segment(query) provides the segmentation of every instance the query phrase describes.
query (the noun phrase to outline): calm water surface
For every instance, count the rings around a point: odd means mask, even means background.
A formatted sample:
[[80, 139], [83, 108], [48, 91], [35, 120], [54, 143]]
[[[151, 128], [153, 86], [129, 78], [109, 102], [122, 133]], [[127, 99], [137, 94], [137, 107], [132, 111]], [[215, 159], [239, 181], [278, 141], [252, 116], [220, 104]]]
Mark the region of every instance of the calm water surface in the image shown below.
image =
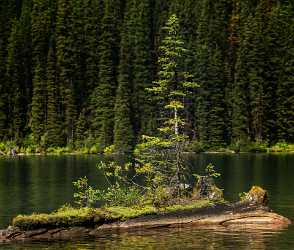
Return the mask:
[[[35, 157], [0, 158], [0, 226], [4, 227], [8, 225], [12, 217], [18, 214], [25, 214], [35, 212], [46, 212], [54, 210], [63, 204], [71, 202], [73, 190], [72, 182], [81, 176], [88, 176], [91, 183], [101, 187], [105, 186], [105, 182], [99, 173], [95, 166], [100, 159], [96, 156], [51, 156], [43, 157], [33, 156]], [[136, 231], [118, 234], [109, 234], [99, 238], [77, 241], [8, 245], [0, 245], [0, 249], [93, 249], [179, 249], [276, 249], [285, 249], [290, 250], [294, 249], [294, 225], [289, 228], [277, 231], [269, 230], [240, 230], [242, 231], [220, 229], [202, 230], [195, 228], [166, 229], [143, 231]], [[209, 162], [213, 163], [222, 176], [218, 184], [224, 189], [225, 197], [230, 200], [236, 200], [240, 192], [247, 191], [253, 185], [260, 185], [268, 190], [270, 197], [270, 207], [294, 221], [294, 155], [269, 155], [263, 154], [255, 155], [251, 154], [231, 155], [203, 155], [189, 156], [188, 163], [198, 173], [202, 171]]]

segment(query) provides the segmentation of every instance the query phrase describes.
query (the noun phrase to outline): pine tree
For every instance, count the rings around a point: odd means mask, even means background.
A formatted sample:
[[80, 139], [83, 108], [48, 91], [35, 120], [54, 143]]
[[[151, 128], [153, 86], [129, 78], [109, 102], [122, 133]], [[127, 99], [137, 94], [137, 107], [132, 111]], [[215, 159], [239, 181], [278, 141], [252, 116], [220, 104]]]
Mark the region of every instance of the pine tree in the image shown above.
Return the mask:
[[232, 139], [233, 143], [246, 142], [250, 141], [250, 133], [249, 129], [250, 119], [249, 121], [250, 114], [250, 110], [248, 106], [249, 100], [249, 95], [248, 91], [249, 85], [249, 81], [247, 75], [247, 59], [249, 52], [249, 47], [250, 43], [249, 38], [251, 35], [251, 30], [250, 23], [252, 23], [253, 16], [250, 14], [247, 18], [248, 13], [251, 13], [248, 9], [249, 5], [244, 3], [241, 7], [240, 19], [241, 25], [239, 48], [238, 49], [234, 77], [233, 96], [232, 105], [233, 103], [232, 124]]
[[0, 14], [0, 24], [1, 22], [0, 30], [0, 139], [7, 139], [8, 119], [9, 114], [8, 111], [8, 99], [9, 85], [6, 79], [6, 72], [7, 50], [7, 45], [10, 31], [12, 22], [11, 21], [16, 17], [15, 5], [12, 1], [6, 0], [1, 1]]
[[44, 134], [45, 130], [46, 115], [45, 113], [46, 109], [46, 105], [45, 90], [44, 85], [45, 85], [42, 73], [41, 64], [39, 63], [35, 65], [35, 69], [33, 83], [33, 87], [32, 108], [32, 115], [31, 126], [34, 138], [36, 144], [40, 145], [41, 143], [41, 138]]
[[194, 88], [199, 86], [190, 80], [190, 75], [182, 70], [181, 65], [183, 56], [188, 53], [184, 46], [180, 33], [180, 28], [177, 16], [173, 13], [168, 20], [164, 28], [165, 35], [161, 43], [160, 50], [161, 53], [158, 60], [159, 65], [158, 80], [153, 82], [153, 87], [146, 89], [153, 94], [160, 111], [160, 125], [158, 129], [159, 135], [151, 137], [144, 136], [145, 142], [139, 146], [143, 154], [138, 160], [151, 167], [156, 177], [152, 179], [153, 186], [170, 187], [175, 187], [179, 197], [181, 194], [180, 189], [180, 185], [185, 179], [185, 168], [183, 164], [183, 148], [188, 138], [185, 134], [185, 129], [186, 122], [184, 114], [185, 106], [185, 100]]
[[105, 10], [101, 25], [101, 33], [99, 51], [100, 49], [99, 72], [99, 82], [93, 93], [92, 98], [93, 117], [92, 128], [94, 135], [103, 148], [112, 144], [113, 142], [114, 109], [115, 93], [117, 82], [117, 78], [118, 52], [119, 44], [118, 27], [120, 20], [120, 1], [116, 0], [107, 0], [105, 3]]
[[8, 134], [9, 138], [14, 139], [20, 143], [20, 139], [24, 137], [27, 127], [28, 121], [27, 116], [28, 110], [28, 106], [31, 100], [31, 83], [32, 79], [31, 72], [31, 20], [30, 21], [31, 11], [30, 1], [23, 1], [21, 11], [21, 15], [19, 19], [14, 19], [10, 35], [8, 42], [7, 49], [6, 79], [9, 84], [8, 95], [8, 125], [9, 123]]
[[199, 137], [204, 144], [211, 146], [217, 146], [225, 144], [228, 142], [228, 132], [226, 129], [225, 122], [227, 118], [227, 112], [225, 100], [226, 80], [225, 82], [224, 54], [226, 47], [227, 34], [226, 29], [226, 20], [228, 20], [228, 3], [226, 0], [215, 2], [207, 0], [202, 2], [202, 10], [201, 17], [199, 21], [197, 43], [197, 57], [196, 61], [197, 69], [195, 73], [196, 75], [196, 79], [200, 85], [200, 89], [198, 101], [198, 107], [196, 112]]
[[154, 107], [146, 95], [145, 89], [150, 86], [153, 79], [152, 52], [153, 48], [152, 31], [152, 6], [149, 0], [137, 1], [133, 13], [133, 32], [132, 39], [134, 40], [133, 45], [134, 47], [132, 52], [134, 56], [133, 67], [133, 91], [132, 106], [134, 130], [138, 139], [141, 135], [155, 131], [155, 126]]
[[48, 37], [50, 25], [49, 6], [48, 0], [41, 1], [33, 1], [32, 16], [32, 37], [33, 59], [34, 74], [33, 83], [32, 110], [31, 126], [36, 145], [41, 145], [41, 136], [45, 135], [46, 115], [46, 78], [45, 74], [46, 68], [46, 59], [48, 43]]
[[83, 25], [83, 40], [81, 48], [81, 56], [83, 67], [83, 72], [84, 72], [81, 76], [82, 80], [83, 80], [75, 91], [79, 93], [79, 97], [78, 101], [79, 105], [79, 112], [80, 112], [76, 130], [76, 136], [79, 144], [83, 144], [84, 136], [89, 135], [88, 131], [81, 131], [84, 129], [88, 130], [91, 125], [91, 121], [89, 115], [89, 110], [93, 110], [96, 104], [95, 99], [91, 104], [91, 97], [93, 92], [97, 86], [99, 79], [99, 59], [100, 61], [99, 52], [99, 40], [101, 33], [101, 21], [103, 16], [104, 8], [104, 4], [102, 0], [96, 1], [88, 0], [83, 2], [83, 11], [81, 16]]
[[292, 143], [294, 142], [294, 99], [293, 101], [294, 93], [294, 87], [293, 89], [294, 81], [294, 48], [294, 39], [293, 34], [294, 30], [293, 17], [293, 5], [290, 1], [281, 8], [276, 20], [278, 28], [279, 28], [280, 40], [279, 48], [276, 55], [281, 61], [282, 68], [280, 72], [277, 89], [276, 96], [277, 109], [276, 111], [277, 119], [276, 123], [277, 127], [277, 140], [281, 141], [285, 140]]
[[47, 79], [47, 107], [46, 112], [47, 110], [46, 129], [46, 146], [61, 146], [65, 143], [61, 135], [61, 117], [59, 108], [60, 106], [59, 89], [57, 80], [56, 65], [56, 58], [53, 43], [50, 48], [48, 53], [46, 77]]
[[57, 50], [56, 52], [57, 60], [58, 76], [58, 80], [60, 83], [60, 87], [62, 102], [62, 111], [64, 122], [64, 129], [66, 140], [68, 144], [72, 143], [74, 139], [74, 129], [76, 113], [76, 108], [74, 95], [74, 91], [73, 66], [76, 64], [73, 60], [73, 52], [71, 49], [75, 41], [73, 39], [71, 26], [72, 24], [72, 2], [67, 0], [58, 0], [57, 10], [56, 31], [56, 46]]
[[135, 2], [131, 0], [127, 1], [126, 8], [127, 9], [125, 14], [124, 19], [121, 37], [122, 37], [120, 45], [120, 62], [118, 72], [118, 87], [116, 92], [116, 96], [114, 110], [114, 139], [115, 151], [125, 153], [130, 153], [134, 145], [134, 131], [132, 121], [132, 109], [131, 105], [133, 85], [133, 67], [134, 55], [133, 51], [134, 43], [134, 27], [135, 21], [134, 16]]

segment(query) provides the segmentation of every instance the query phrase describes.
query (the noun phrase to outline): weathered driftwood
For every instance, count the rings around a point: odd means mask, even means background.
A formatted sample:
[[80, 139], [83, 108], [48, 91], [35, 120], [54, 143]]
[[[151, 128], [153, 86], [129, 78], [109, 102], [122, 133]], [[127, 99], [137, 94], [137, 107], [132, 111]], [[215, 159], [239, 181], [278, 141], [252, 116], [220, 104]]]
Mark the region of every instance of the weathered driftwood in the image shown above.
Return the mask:
[[108, 231], [117, 230], [115, 231], [137, 229], [150, 229], [162, 227], [192, 226], [201, 228], [206, 227], [220, 227], [234, 229], [246, 228], [251, 227], [257, 228], [276, 229], [289, 225], [291, 221], [284, 217], [273, 212], [266, 206], [267, 202], [267, 195], [265, 191], [257, 187], [253, 187], [247, 195], [246, 199], [240, 202], [229, 204], [219, 204], [214, 206], [169, 213], [143, 216], [125, 221], [119, 221], [101, 224], [93, 227], [80, 227], [41, 229], [29, 231], [25, 231], [15, 227], [9, 227], [5, 230], [0, 231], [0, 242], [29, 241], [36, 241], [61, 240], [102, 235]]

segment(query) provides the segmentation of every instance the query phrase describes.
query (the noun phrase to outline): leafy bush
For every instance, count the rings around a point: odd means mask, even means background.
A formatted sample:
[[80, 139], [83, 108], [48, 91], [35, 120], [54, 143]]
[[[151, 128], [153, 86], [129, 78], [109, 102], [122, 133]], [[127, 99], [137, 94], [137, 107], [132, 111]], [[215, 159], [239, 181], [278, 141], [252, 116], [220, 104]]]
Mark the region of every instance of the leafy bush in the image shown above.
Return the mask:
[[204, 152], [209, 148], [201, 142], [197, 140], [194, 140], [192, 141], [187, 145], [185, 150], [189, 151], [190, 152], [199, 153]]
[[268, 147], [267, 143], [255, 142], [250, 143], [247, 147], [247, 151], [249, 152], [256, 153], [262, 153], [267, 152], [268, 148]]
[[285, 142], [278, 142], [278, 143], [271, 147], [270, 150], [272, 152], [294, 152], [294, 144], [289, 144]]
[[104, 152], [105, 155], [112, 155], [115, 151], [115, 145], [111, 145], [107, 147], [106, 147], [103, 152]]
[[81, 207], [92, 207], [92, 205], [100, 199], [101, 199], [100, 196], [102, 194], [100, 191], [96, 190], [88, 184], [88, 180], [87, 177], [83, 177], [77, 180], [78, 181], [73, 182], [74, 187], [78, 190], [77, 191], [74, 195], [75, 203]]
[[244, 152], [259, 153], [263, 153], [268, 151], [268, 143], [266, 142], [251, 142], [247, 140], [242, 140], [244, 141], [238, 141], [230, 145], [230, 149], [236, 152]]
[[0, 142], [0, 150], [2, 153], [6, 153], [6, 146], [4, 142]]
[[46, 149], [46, 152], [50, 154], [64, 154], [72, 152], [70, 151], [72, 150], [68, 147], [50, 147]]
[[100, 195], [101, 201], [103, 201], [109, 206], [126, 206], [128, 207], [142, 204], [142, 194], [140, 189], [133, 186], [128, 187], [126, 186], [122, 186], [117, 182], [113, 185], [112, 185], [104, 191], [100, 191]]
[[240, 193], [239, 194], [239, 199], [242, 201], [246, 199], [248, 194], [247, 192], [242, 192]]
[[97, 144], [96, 144], [92, 146], [89, 151], [90, 154], [97, 154], [102, 152], [102, 150], [101, 145]]

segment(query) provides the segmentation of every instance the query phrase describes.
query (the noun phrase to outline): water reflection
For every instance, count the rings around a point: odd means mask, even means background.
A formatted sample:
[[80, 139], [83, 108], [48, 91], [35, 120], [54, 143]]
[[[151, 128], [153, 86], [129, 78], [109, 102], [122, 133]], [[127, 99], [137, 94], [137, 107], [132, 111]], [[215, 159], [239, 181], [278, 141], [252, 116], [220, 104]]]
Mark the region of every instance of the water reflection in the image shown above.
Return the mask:
[[[3, 246], [3, 249], [60, 249], [64, 250], [99, 249], [103, 249], [107, 250], [114, 249], [128, 250], [135, 249], [153, 250], [162, 249], [183, 249], [187, 250], [192, 249], [207, 249], [212, 250], [233, 249], [244, 250], [287, 249], [292, 249], [290, 248], [284, 248], [280, 245], [281, 248], [274, 248], [279, 246], [275, 243], [279, 243], [279, 237], [283, 234], [284, 230], [267, 230], [249, 229], [235, 230], [218, 227], [218, 228], [203, 229], [190, 227], [186, 227], [182, 228], [162, 229], [155, 230], [126, 232], [115, 234], [108, 234], [92, 239], [81, 241], [47, 243], [39, 243], [8, 246]], [[294, 243], [292, 238], [289, 243]]]

